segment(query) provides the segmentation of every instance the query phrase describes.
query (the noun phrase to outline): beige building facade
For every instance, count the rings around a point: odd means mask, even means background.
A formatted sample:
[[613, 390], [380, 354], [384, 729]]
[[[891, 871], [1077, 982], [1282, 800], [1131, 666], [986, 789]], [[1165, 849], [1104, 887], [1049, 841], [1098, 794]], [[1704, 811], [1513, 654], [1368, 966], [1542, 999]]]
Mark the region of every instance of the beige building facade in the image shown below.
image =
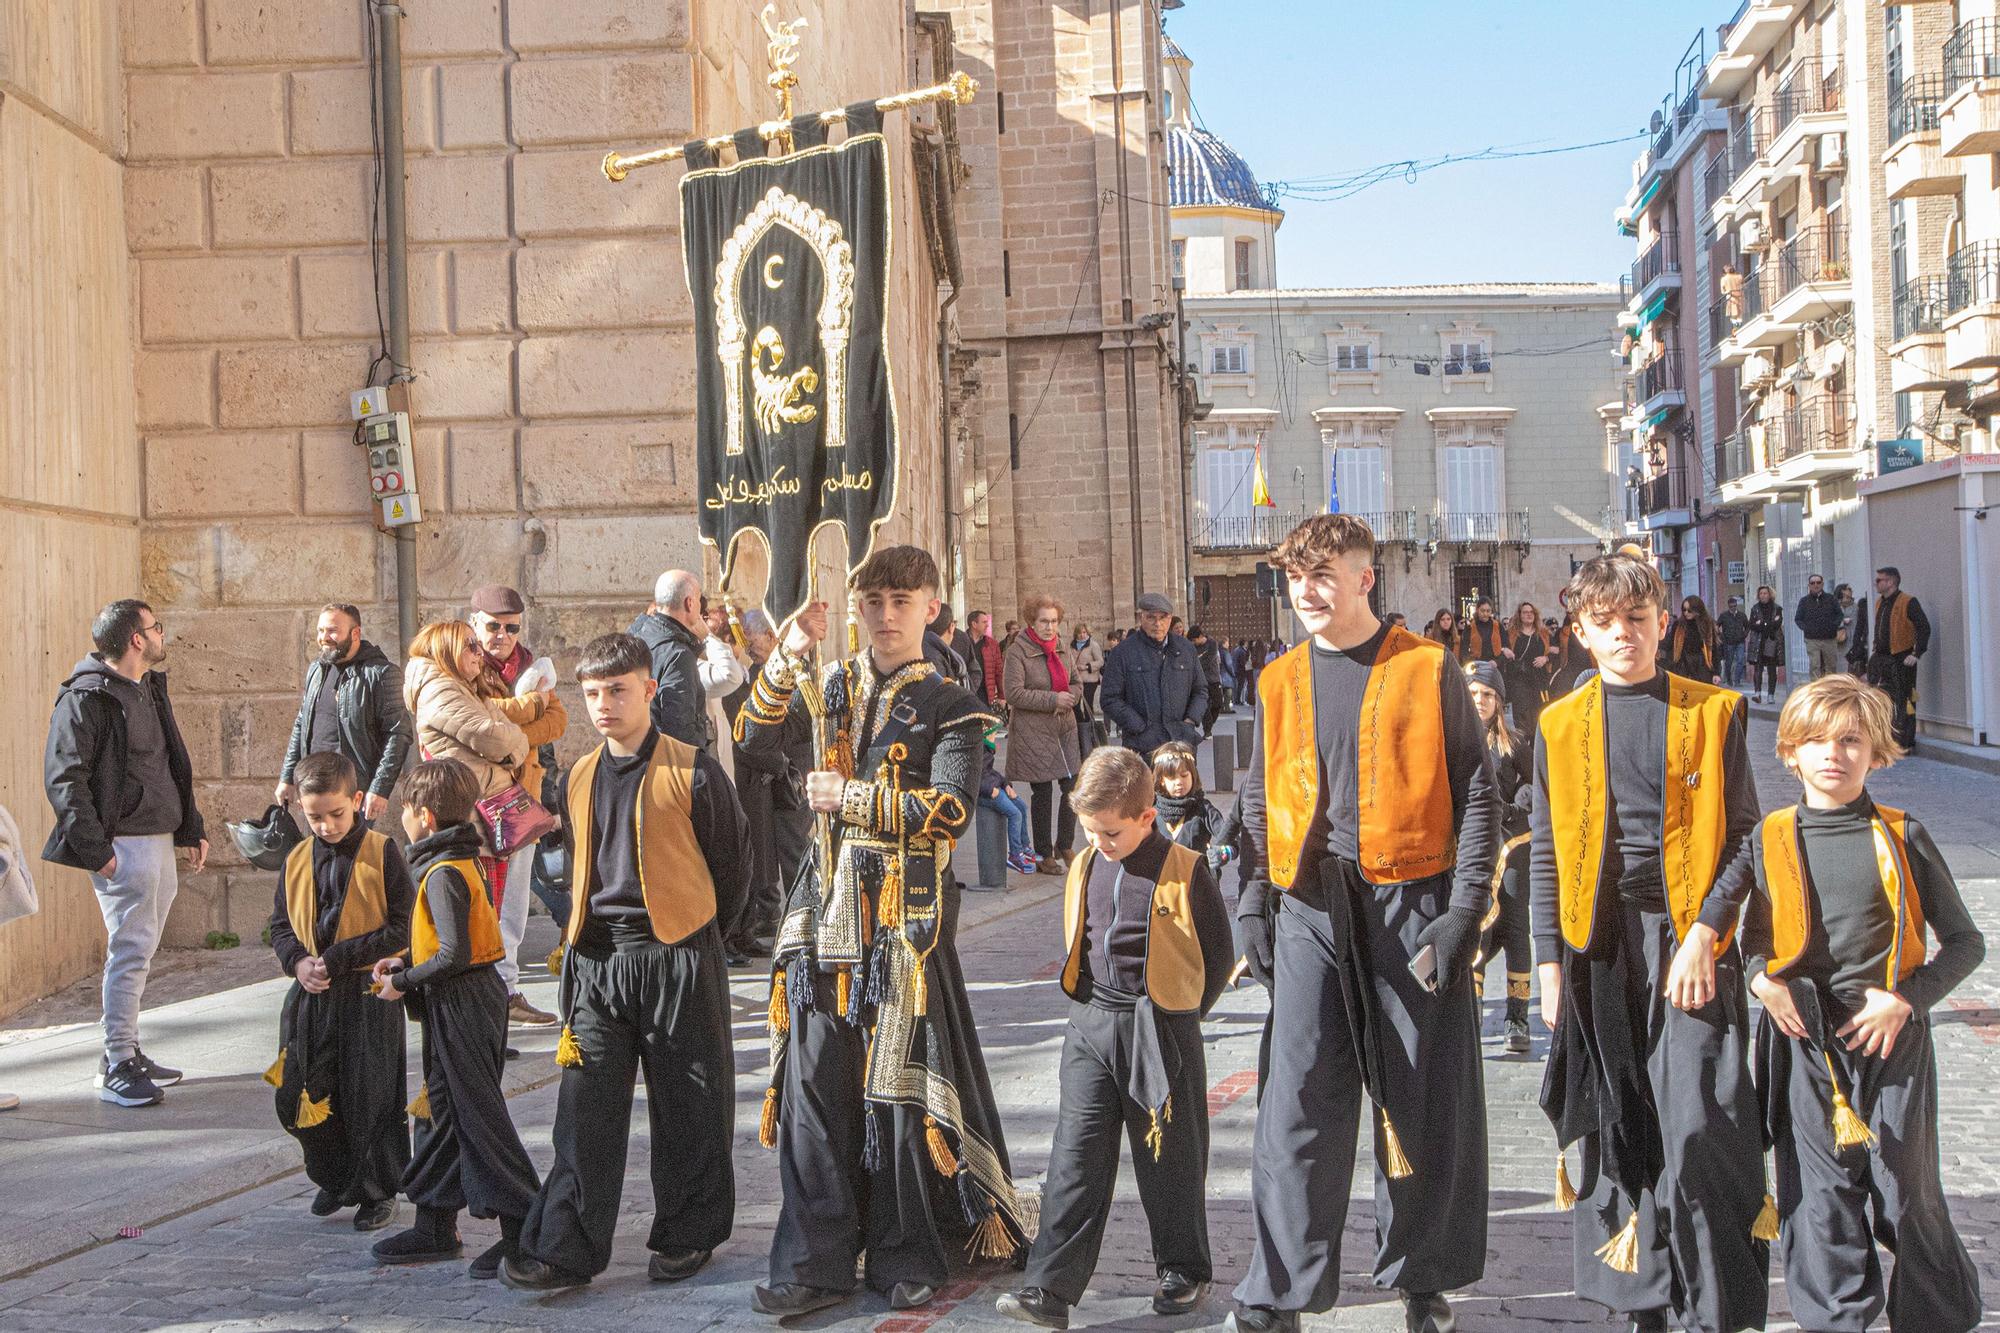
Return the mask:
[[[234, 857], [223, 822], [261, 812], [274, 784], [322, 602], [358, 603], [369, 638], [398, 651], [392, 545], [375, 527], [364, 454], [354, 443], [348, 403], [378, 353], [369, 23], [356, 0], [31, 0], [0, 25], [0, 557], [11, 613], [0, 670], [16, 703], [0, 733], [0, 797], [37, 851], [50, 826], [40, 767], [48, 710], [102, 603], [133, 593], [149, 598], [169, 630], [169, 676], [215, 853], [211, 871], [184, 879], [167, 940], [185, 946], [226, 930], [256, 948], [273, 886]], [[420, 619], [459, 615], [475, 585], [505, 581], [527, 595], [527, 640], [558, 658], [643, 609], [658, 571], [702, 561], [695, 530], [690, 307], [677, 233], [677, 168], [652, 168], [614, 186], [599, 171], [606, 149], [640, 150], [744, 127], [772, 114], [756, 6], [707, 0], [425, 0], [403, 22], [416, 470], [425, 521], [415, 529]], [[893, 202], [892, 356], [905, 465], [888, 539], [945, 541], [944, 383], [955, 158], [948, 113], [931, 108], [890, 118]], [[806, 17], [799, 109], [821, 109], [945, 78], [954, 60], [949, 19], [886, 0], [797, 0], [784, 17]], [[90, 971], [102, 954], [103, 930], [85, 878], [41, 863], [42, 912], [0, 928], [0, 1013]]]

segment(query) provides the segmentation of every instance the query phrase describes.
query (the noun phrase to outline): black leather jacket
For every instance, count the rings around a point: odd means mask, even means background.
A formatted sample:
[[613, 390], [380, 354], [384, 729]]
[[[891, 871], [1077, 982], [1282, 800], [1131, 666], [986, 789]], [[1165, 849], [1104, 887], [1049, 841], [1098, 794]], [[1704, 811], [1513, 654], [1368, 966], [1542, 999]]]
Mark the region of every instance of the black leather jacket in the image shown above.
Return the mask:
[[[408, 761], [413, 744], [412, 721], [403, 701], [403, 671], [375, 645], [364, 640], [354, 659], [346, 663], [334, 697], [342, 753], [356, 765], [367, 793], [387, 799]], [[291, 783], [296, 765], [307, 753], [312, 718], [327, 671], [325, 662], [316, 659], [308, 670], [304, 691], [281, 768], [281, 782]]]

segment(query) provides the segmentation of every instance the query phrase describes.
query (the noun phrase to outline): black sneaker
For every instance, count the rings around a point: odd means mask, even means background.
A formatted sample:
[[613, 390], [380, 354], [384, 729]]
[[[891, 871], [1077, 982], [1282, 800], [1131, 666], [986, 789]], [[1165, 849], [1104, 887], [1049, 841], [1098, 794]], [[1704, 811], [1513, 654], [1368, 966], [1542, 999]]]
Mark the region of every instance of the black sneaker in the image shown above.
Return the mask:
[[498, 1278], [502, 1262], [513, 1253], [513, 1246], [508, 1240], [502, 1239], [477, 1256], [468, 1266], [468, 1275], [474, 1279], [489, 1280]]
[[758, 1313], [782, 1319], [794, 1318], [843, 1303], [850, 1297], [848, 1292], [791, 1283], [757, 1284], [753, 1291], [751, 1308]]
[[134, 1058], [138, 1061], [150, 1080], [156, 1085], [162, 1087], [172, 1086], [181, 1082], [185, 1074], [182, 1070], [166, 1067], [155, 1062], [141, 1049], [135, 1048]]
[[105, 1072], [99, 1082], [98, 1093], [100, 1100], [124, 1107], [133, 1108], [160, 1104], [165, 1097], [160, 1088], [151, 1081], [136, 1057], [131, 1057]]
[[360, 1205], [353, 1220], [353, 1228], [358, 1232], [370, 1232], [386, 1228], [394, 1221], [397, 1210], [396, 1199], [391, 1198]]
[[649, 1281], [667, 1283], [680, 1282], [692, 1276], [708, 1263], [712, 1255], [712, 1249], [684, 1249], [652, 1254], [648, 1266]]

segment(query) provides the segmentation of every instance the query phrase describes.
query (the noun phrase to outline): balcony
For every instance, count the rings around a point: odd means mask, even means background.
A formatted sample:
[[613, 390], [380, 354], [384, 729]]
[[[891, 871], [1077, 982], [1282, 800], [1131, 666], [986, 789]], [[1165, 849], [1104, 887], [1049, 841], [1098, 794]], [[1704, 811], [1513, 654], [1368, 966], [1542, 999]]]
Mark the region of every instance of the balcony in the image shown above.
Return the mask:
[[1718, 305], [1724, 312], [1730, 327], [1729, 337], [1717, 344], [1717, 360], [1725, 364], [1740, 362], [1758, 347], [1779, 345], [1790, 337], [1790, 331], [1775, 322], [1768, 304], [1776, 289], [1776, 261], [1772, 260], [1741, 276], [1741, 286], [1733, 295], [1724, 284], [1728, 276], [1718, 282]]
[[1895, 294], [1893, 304], [1893, 340], [1889, 360], [1892, 392], [1938, 392], [1954, 382], [1945, 361], [1944, 321], [1949, 309], [1949, 278], [1944, 276], [1928, 276], [1905, 283]]
[[1655, 358], [1636, 372], [1636, 398], [1640, 417], [1649, 421], [1661, 412], [1684, 406], [1686, 400], [1680, 348], [1670, 342]]
[[1647, 530], [1687, 527], [1694, 522], [1694, 506], [1688, 490], [1686, 471], [1683, 467], [1670, 467], [1639, 482], [1632, 492], [1638, 510], [1640, 525]]
[[1955, 193], [1962, 177], [1942, 151], [1938, 116], [1947, 84], [1942, 74], [1917, 77], [1892, 90], [1888, 105], [1888, 148], [1882, 159], [1886, 190], [1892, 200]]
[[1944, 46], [1945, 97], [1939, 111], [1940, 150], [1948, 157], [1973, 156], [2000, 151], [2000, 19], [1977, 19], [1961, 24]]
[[1735, 434], [1714, 443], [1712, 451], [1712, 479], [1716, 488], [1749, 474], [1753, 469], [1753, 460], [1749, 442], [1743, 435]]
[[1785, 75], [1770, 99], [1770, 141], [1762, 157], [1769, 173], [1763, 186], [1766, 198], [1775, 197], [1794, 168], [1807, 164], [1813, 147], [1822, 135], [1841, 132], [1846, 128], [1840, 70], [1828, 71], [1818, 58], [1797, 61]]
[[1430, 515], [1430, 539], [1441, 545], [1469, 545], [1474, 543], [1524, 545], [1529, 542], [1529, 513], [1525, 510], [1484, 512], [1472, 511], [1450, 513], [1436, 512]]
[[1639, 314], [1660, 294], [1681, 287], [1681, 272], [1677, 232], [1667, 231], [1657, 236], [1637, 258], [1623, 286], [1629, 289], [1627, 309]]
[[1718, 54], [1709, 64], [1706, 76], [1709, 97], [1721, 99], [1732, 97], [1748, 80], [1760, 61], [1777, 43], [1782, 35], [1806, 5], [1806, 0], [1745, 0], [1733, 18], [1718, 29]]
[[1845, 225], [1819, 224], [1803, 229], [1783, 246], [1764, 272], [1776, 281], [1765, 295], [1773, 322], [1791, 332], [1804, 323], [1852, 306], [1852, 285]]
[[1729, 139], [1730, 183], [1726, 195], [1732, 211], [1758, 200], [1758, 174], [1771, 141], [1769, 108], [1761, 102], [1743, 110], [1732, 131]]
[[2000, 366], [2000, 242], [1977, 242], [1954, 253], [1948, 262], [1946, 312], [1944, 322], [1944, 363], [1949, 370], [1962, 371]]
[[[1286, 535], [1312, 514], [1259, 508], [1246, 515], [1195, 515], [1192, 548], [1199, 554], [1265, 553], [1276, 547]], [[1429, 535], [1414, 509], [1394, 511], [1354, 513], [1370, 525], [1378, 545], [1400, 542], [1416, 545]]]

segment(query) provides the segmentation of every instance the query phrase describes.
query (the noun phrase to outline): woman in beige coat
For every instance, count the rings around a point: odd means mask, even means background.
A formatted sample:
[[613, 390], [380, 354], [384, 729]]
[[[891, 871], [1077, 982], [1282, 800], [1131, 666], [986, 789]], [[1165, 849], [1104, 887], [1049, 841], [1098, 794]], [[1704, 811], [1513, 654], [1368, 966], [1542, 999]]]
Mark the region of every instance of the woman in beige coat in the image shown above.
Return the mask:
[[481, 697], [477, 687], [486, 662], [469, 626], [453, 620], [425, 626], [414, 639], [404, 677], [404, 700], [415, 718], [418, 745], [425, 759], [454, 758], [467, 765], [479, 783], [482, 797], [494, 795], [519, 780], [531, 748], [525, 731], [507, 717], [497, 701]]
[[1059, 633], [1064, 608], [1054, 598], [1039, 594], [1026, 599], [1023, 610], [1026, 627], [1012, 638], [1003, 652], [1003, 689], [1010, 711], [1005, 770], [1010, 781], [1031, 785], [1031, 831], [1041, 874], [1062, 874], [1075, 837], [1075, 818], [1067, 799], [1081, 760], [1076, 708], [1081, 695], [1074, 655]]

